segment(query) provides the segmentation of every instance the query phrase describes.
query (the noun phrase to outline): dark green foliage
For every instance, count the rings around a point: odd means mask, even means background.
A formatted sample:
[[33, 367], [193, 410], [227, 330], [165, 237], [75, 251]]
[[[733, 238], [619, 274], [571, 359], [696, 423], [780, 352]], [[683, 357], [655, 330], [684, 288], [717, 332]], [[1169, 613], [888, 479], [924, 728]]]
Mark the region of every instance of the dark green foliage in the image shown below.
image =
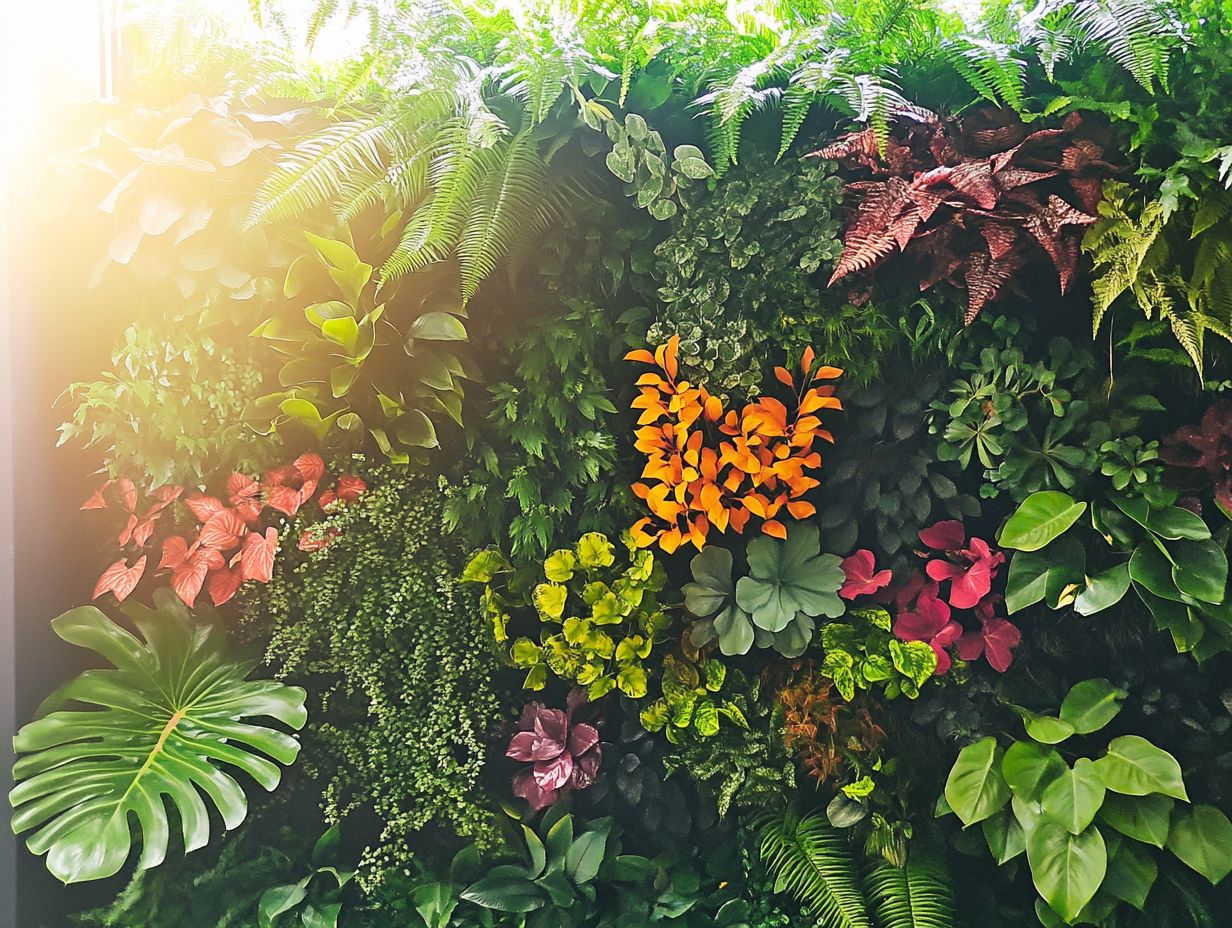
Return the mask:
[[825, 282], [841, 252], [841, 185], [828, 166], [811, 158], [771, 164], [763, 157], [724, 175], [707, 197], [690, 194], [685, 209], [673, 221], [672, 233], [655, 248], [654, 297], [661, 305], [647, 336], [647, 344], [664, 344], [675, 333], [681, 336], [681, 367], [689, 380], [703, 383], [713, 394], [743, 399], [754, 396], [765, 380], [768, 356], [796, 357], [810, 344], [825, 362], [845, 369], [849, 379], [860, 384], [875, 376], [891, 336], [881, 310], [874, 304], [852, 305], [841, 292], [825, 291]]
[[938, 370], [914, 370], [899, 362], [893, 362], [891, 379], [841, 394], [845, 410], [842, 423], [835, 429], [835, 447], [823, 453], [822, 494], [818, 512], [825, 549], [844, 554], [860, 546], [870, 546], [883, 553], [892, 568], [900, 571], [915, 560], [909, 553], [918, 543], [918, 530], [941, 519], [960, 518], [978, 513], [978, 502], [959, 488], [960, 468], [939, 459], [938, 440], [927, 432], [926, 409], [941, 393], [943, 376]]
[[744, 679], [743, 687], [738, 686], [743, 677], [735, 671], [728, 671], [735, 692], [746, 691], [750, 696], [738, 695], [731, 701], [739, 707], [748, 725], [724, 724], [714, 737], [687, 739], [666, 749], [663, 755], [664, 768], [669, 776], [689, 776], [713, 790], [719, 816], [725, 816], [731, 808], [754, 808], [781, 795], [795, 785], [794, 764], [782, 743], [776, 713], [757, 702], [760, 684]]
[[305, 738], [305, 764], [323, 783], [326, 816], [333, 822], [355, 809], [371, 809], [381, 821], [379, 836], [368, 849], [364, 864], [370, 869], [397, 865], [407, 859], [407, 844], [419, 830], [435, 825], [462, 836], [491, 842], [491, 819], [477, 788], [486, 753], [484, 737], [499, 715], [491, 676], [496, 665], [489, 627], [471, 596], [455, 584], [465, 560], [458, 545], [443, 540], [441, 491], [436, 481], [386, 466], [363, 473], [371, 489], [360, 502], [341, 509], [314, 530], [320, 538], [339, 532], [323, 550], [306, 556], [285, 548], [277, 562], [274, 577], [248, 609], [248, 618], [271, 630], [267, 659], [284, 675], [309, 682], [323, 719]]
[[560, 532], [599, 531], [617, 536], [627, 518], [620, 505], [612, 476], [616, 463], [612, 392], [601, 364], [615, 334], [603, 312], [586, 300], [575, 300], [557, 314], [539, 319], [505, 343], [508, 358], [517, 360], [506, 379], [487, 387], [485, 421], [469, 436], [472, 467], [452, 488], [445, 512], [448, 526], [476, 546], [490, 538], [506, 542], [514, 557], [539, 558], [566, 540]]
[[953, 348], [959, 353], [962, 376], [931, 404], [930, 430], [939, 437], [938, 458], [956, 462], [964, 469], [982, 467], [984, 480], [979, 493], [986, 498], [1007, 496], [1017, 501], [1036, 491], [1048, 489], [1069, 490], [1086, 486], [1113, 452], [1103, 446], [1141, 426], [1144, 414], [1161, 412], [1163, 407], [1155, 396], [1153, 379], [1142, 379], [1141, 366], [1128, 363], [1115, 366], [1115, 380], [1109, 375], [1108, 364], [1063, 337], [1052, 338], [1045, 346], [1015, 319], [1001, 316], [985, 328], [966, 332]]
[[207, 335], [199, 337], [186, 330], [167, 330], [134, 325], [125, 330], [124, 343], [112, 353], [113, 369], [104, 373], [99, 381], [69, 385], [64, 401], [75, 406], [71, 419], [60, 427], [60, 443], [81, 442], [100, 458], [111, 477], [126, 476], [140, 485], [154, 488], [166, 484], [197, 485], [219, 472], [257, 473], [281, 456], [281, 437], [260, 435], [243, 417], [252, 397], [262, 393], [266, 378], [250, 342], [234, 347]]

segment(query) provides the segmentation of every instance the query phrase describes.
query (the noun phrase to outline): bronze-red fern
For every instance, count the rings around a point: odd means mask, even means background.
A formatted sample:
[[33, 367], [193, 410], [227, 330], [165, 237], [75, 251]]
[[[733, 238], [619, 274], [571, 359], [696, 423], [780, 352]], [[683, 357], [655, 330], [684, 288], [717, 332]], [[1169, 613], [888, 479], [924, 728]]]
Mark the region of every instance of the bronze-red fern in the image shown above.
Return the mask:
[[1062, 294], [1068, 289], [1077, 268], [1083, 228], [1094, 222], [1103, 180], [1118, 169], [1104, 157], [1108, 145], [1100, 126], [1078, 112], [1068, 115], [1060, 126], [1031, 130], [1012, 111], [983, 108], [959, 120], [917, 110], [903, 116], [882, 146], [872, 128], [843, 136], [812, 155], [840, 162], [856, 200], [845, 230], [844, 251], [830, 279], [831, 284], [851, 274], [865, 272], [900, 254], [917, 264], [921, 292], [945, 281], [967, 291], [966, 323], [970, 323], [1027, 266], [1048, 259], [1056, 271]]

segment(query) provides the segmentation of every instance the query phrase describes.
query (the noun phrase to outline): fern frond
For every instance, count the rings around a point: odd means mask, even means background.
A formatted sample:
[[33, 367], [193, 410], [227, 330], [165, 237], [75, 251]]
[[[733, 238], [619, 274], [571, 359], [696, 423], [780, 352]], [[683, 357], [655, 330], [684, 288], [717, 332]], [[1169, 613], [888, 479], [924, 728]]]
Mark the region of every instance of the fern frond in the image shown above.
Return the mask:
[[953, 928], [955, 921], [954, 899], [945, 869], [937, 859], [922, 854], [912, 852], [905, 867], [899, 868], [884, 862], [867, 872], [864, 881], [865, 893], [873, 910], [873, 918], [876, 928]]
[[550, 224], [554, 213], [542, 195], [548, 182], [544, 168], [528, 132], [524, 130], [510, 142], [497, 169], [489, 172], [476, 196], [471, 199], [469, 216], [457, 247], [461, 271], [461, 287], [463, 299], [468, 300], [474, 295], [480, 282], [491, 273], [519, 236], [534, 238]]
[[1003, 105], [1021, 113], [1023, 104], [1025, 73], [1025, 62], [1016, 57], [1013, 50], [1008, 46], [973, 37], [965, 37], [946, 44], [944, 57], [980, 97], [998, 106]]
[[763, 826], [760, 843], [760, 855], [769, 872], [775, 876], [775, 892], [788, 892], [809, 908], [810, 912], [824, 928], [871, 928], [855, 864], [845, 834], [828, 823], [822, 812], [814, 810], [801, 817], [791, 809], [781, 817], [773, 817]]
[[1073, 7], [1073, 22], [1086, 41], [1102, 47], [1111, 58], [1127, 71], [1148, 91], [1153, 91], [1157, 81], [1165, 91], [1168, 87], [1169, 60], [1172, 50], [1180, 44], [1182, 34], [1164, 4], [1155, 0], [1076, 0]]
[[779, 150], [776, 155], [776, 161], [782, 158], [790, 148], [798, 134], [806, 118], [816, 96], [815, 92], [801, 84], [793, 82], [789, 85], [782, 98], [782, 112]]

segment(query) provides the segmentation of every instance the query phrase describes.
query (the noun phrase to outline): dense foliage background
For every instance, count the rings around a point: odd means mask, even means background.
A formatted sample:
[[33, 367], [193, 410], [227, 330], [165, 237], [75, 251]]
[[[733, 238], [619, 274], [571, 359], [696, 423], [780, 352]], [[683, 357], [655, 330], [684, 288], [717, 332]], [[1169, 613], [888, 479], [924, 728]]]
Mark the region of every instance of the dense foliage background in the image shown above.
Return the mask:
[[[64, 262], [76, 301], [115, 320], [112, 366], [65, 387], [61, 440], [88, 454], [102, 474], [80, 520], [107, 530], [94, 601], [53, 620], [54, 632], [104, 665], [64, 683], [17, 735], [13, 827], [64, 883], [97, 882], [113, 902], [73, 917], [80, 926], [639, 928], [653, 924], [734, 928], [943, 928], [986, 925], [1211, 926], [1225, 924], [1232, 859], [1232, 617], [1227, 558], [1232, 520], [1232, 174], [1229, 10], [1215, 0], [997, 0], [959, 14], [928, 0], [745, 3], [621, 0], [322, 3], [306, 18], [256, 0], [264, 42], [243, 44], [209, 18], [185, 12], [130, 23], [139, 68], [123, 98], [83, 113], [45, 182], [40, 235], [71, 229], [82, 243]], [[340, 24], [363, 30], [361, 51], [329, 66], [304, 64], [303, 47]]]

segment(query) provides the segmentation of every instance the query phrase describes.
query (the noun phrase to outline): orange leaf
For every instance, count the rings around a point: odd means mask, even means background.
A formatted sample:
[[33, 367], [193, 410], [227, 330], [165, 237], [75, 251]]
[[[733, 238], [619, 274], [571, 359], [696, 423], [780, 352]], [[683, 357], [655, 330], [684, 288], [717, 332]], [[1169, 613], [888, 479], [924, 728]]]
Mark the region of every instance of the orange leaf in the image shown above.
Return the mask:
[[787, 536], [787, 531], [784, 525], [780, 522], [776, 520], [768, 520], [762, 524], [762, 530], [764, 534], [781, 539], [786, 540]]
[[644, 349], [636, 349], [628, 352], [624, 355], [624, 360], [650, 364], [656, 364], [655, 356], [649, 351]]
[[794, 379], [790, 373], [786, 368], [777, 365], [774, 369], [774, 374], [777, 380], [790, 388], [795, 389]]
[[844, 373], [842, 369], [831, 366], [821, 366], [813, 376], [813, 380], [826, 379], [833, 379], [839, 377]]

